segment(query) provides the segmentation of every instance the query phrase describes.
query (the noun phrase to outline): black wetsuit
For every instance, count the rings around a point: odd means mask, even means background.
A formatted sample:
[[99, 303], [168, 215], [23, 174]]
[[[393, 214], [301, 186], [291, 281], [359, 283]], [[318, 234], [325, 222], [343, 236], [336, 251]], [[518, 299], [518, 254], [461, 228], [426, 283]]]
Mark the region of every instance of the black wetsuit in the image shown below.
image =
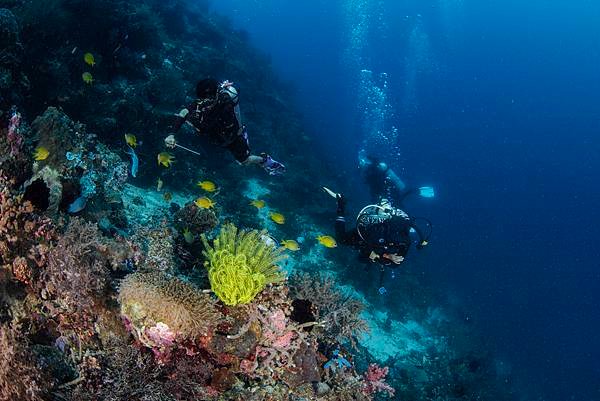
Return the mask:
[[[366, 262], [376, 262], [382, 265], [395, 265], [390, 259], [382, 257], [385, 254], [395, 254], [399, 256], [405, 257], [409, 250], [411, 244], [410, 233], [410, 229], [413, 228], [419, 237], [419, 243], [425, 242], [426, 238], [422, 231], [408, 215], [404, 214], [395, 215], [390, 218], [384, 218], [380, 215], [373, 215], [371, 221], [361, 231], [362, 237], [358, 232], [357, 228], [347, 231], [345, 222], [343, 202], [338, 200], [338, 207], [335, 228], [337, 241], [346, 245], [351, 246], [359, 250], [359, 260]], [[372, 251], [379, 257], [371, 258]]]
[[238, 106], [238, 97], [236, 93], [233, 97], [228, 89], [221, 89], [215, 98], [198, 99], [193, 103], [182, 110], [178, 115], [173, 127], [173, 131], [177, 132], [185, 122], [191, 124], [197, 132], [208, 137], [209, 141], [220, 146], [227, 148], [232, 154], [238, 162], [242, 163], [249, 157], [250, 151], [247, 133], [244, 126], [241, 123]]

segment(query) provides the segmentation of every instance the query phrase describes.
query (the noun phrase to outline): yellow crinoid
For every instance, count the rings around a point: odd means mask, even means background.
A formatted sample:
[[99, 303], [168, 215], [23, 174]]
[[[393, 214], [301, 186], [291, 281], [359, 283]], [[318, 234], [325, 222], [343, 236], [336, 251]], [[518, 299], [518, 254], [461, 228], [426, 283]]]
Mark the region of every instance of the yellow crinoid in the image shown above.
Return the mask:
[[275, 246], [265, 230], [261, 231], [253, 230], [240, 230], [232, 224], [225, 224], [211, 246], [203, 234], [202, 238], [205, 248], [203, 253], [207, 260], [205, 264], [208, 270], [208, 275], [212, 290], [222, 302], [230, 306], [250, 303], [268, 284], [283, 281], [285, 276], [276, 264], [285, 258], [282, 248]]

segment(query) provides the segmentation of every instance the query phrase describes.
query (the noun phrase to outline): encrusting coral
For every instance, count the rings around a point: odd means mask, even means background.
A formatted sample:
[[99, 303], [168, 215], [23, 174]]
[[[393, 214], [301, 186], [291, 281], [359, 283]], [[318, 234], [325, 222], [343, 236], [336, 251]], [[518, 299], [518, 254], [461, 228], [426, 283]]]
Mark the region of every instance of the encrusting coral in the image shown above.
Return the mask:
[[212, 290], [222, 302], [230, 306], [249, 303], [269, 284], [280, 282], [284, 279], [284, 275], [276, 264], [284, 258], [283, 250], [270, 244], [264, 239], [268, 237], [266, 231], [251, 230], [251, 231], [240, 230], [232, 224], [228, 224], [223, 227], [211, 246], [203, 234], [202, 241], [205, 247], [204, 255], [207, 259], [206, 265]]
[[52, 222], [48, 219], [35, 213], [34, 209], [30, 202], [23, 200], [23, 195], [11, 189], [14, 183], [0, 173], [0, 267], [12, 273], [13, 277], [24, 284], [29, 285], [34, 281], [42, 267], [47, 265], [49, 246], [56, 237]]
[[51, 166], [56, 169], [60, 169], [64, 164], [66, 152], [77, 152], [77, 146], [83, 142], [83, 137], [85, 133], [85, 127], [81, 124], [75, 123], [62, 111], [54, 107], [49, 107], [43, 114], [35, 119], [31, 125], [31, 135], [36, 142], [38, 146], [44, 146], [49, 152], [47, 157], [41, 164]]
[[174, 252], [174, 241], [171, 230], [172, 229], [163, 224], [163, 226], [152, 230], [144, 230], [145, 240], [147, 247], [147, 255], [141, 270], [150, 272], [154, 272], [158, 271], [173, 274], [175, 265], [174, 260], [175, 257]]

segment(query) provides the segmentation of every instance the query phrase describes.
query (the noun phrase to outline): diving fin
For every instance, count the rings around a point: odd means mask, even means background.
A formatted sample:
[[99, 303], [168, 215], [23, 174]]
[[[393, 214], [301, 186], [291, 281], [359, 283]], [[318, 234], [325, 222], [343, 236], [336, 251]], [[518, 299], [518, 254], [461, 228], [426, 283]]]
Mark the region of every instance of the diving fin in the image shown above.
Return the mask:
[[424, 187], [420, 187], [419, 190], [419, 195], [424, 198], [431, 198], [435, 197], [435, 192], [433, 187], [429, 187], [428, 186]]
[[334, 192], [328, 188], [323, 186], [322, 189], [330, 196], [336, 199], [338, 198], [339, 194], [338, 194]]

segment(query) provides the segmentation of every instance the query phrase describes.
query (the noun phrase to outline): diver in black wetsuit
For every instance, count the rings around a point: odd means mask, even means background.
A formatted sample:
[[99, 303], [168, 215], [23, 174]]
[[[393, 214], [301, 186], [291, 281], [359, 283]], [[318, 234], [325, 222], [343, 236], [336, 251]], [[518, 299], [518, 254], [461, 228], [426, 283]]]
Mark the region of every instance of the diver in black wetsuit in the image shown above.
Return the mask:
[[382, 200], [378, 205], [369, 205], [362, 209], [357, 218], [356, 227], [347, 232], [345, 218], [345, 201], [342, 194], [337, 194], [324, 187], [325, 191], [337, 200], [337, 216], [335, 224], [336, 240], [341, 243], [358, 249], [360, 260], [369, 263], [377, 263], [381, 269], [379, 292], [384, 293], [385, 289], [383, 286], [384, 266], [396, 267], [404, 261], [411, 245], [410, 230], [414, 229], [419, 239], [416, 249], [421, 249], [428, 245], [428, 236], [425, 236], [421, 228], [403, 210], [392, 207], [388, 200]]
[[[237, 91], [228, 80], [222, 83], [208, 77], [198, 83], [196, 89], [197, 99], [190, 105], [182, 110], [176, 116], [176, 120], [172, 131], [177, 132], [185, 122], [189, 123], [200, 135], [207, 136], [212, 143], [227, 148], [238, 162], [243, 165], [258, 165], [262, 167], [271, 175], [277, 175], [285, 173], [285, 166], [281, 163], [272, 159], [268, 154], [263, 153], [259, 156], [251, 154], [246, 127], [242, 124], [239, 106], [239, 100]], [[173, 148], [177, 145], [174, 134], [170, 134], [165, 140], [166, 146]]]
[[417, 192], [421, 197], [429, 198], [434, 197], [434, 191], [432, 187], [409, 188], [401, 178], [384, 162], [374, 156], [361, 154], [359, 152], [359, 167], [363, 172], [365, 181], [373, 198], [379, 201], [383, 199], [390, 199], [397, 205], [401, 205], [406, 197]]

